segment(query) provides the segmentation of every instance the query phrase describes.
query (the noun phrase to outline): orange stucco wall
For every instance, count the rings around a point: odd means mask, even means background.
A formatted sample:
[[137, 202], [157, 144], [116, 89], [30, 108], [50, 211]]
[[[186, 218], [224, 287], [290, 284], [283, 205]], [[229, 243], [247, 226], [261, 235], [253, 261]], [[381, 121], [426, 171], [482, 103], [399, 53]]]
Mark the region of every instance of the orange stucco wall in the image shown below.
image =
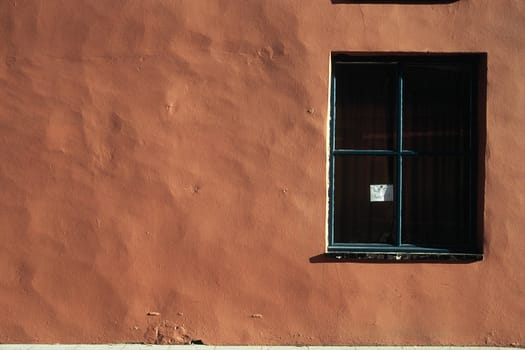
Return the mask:
[[[421, 5], [379, 4], [334, 4], [327, 0], [30, 1], [1, 0], [0, 13], [0, 342], [163, 342], [196, 339], [215, 344], [525, 344], [525, 190], [525, 0], [462, 0], [447, 4]], [[488, 52], [485, 171], [484, 260], [469, 264], [437, 264], [311, 263], [309, 259], [326, 251], [326, 177], [329, 63], [330, 51], [463, 52]]]

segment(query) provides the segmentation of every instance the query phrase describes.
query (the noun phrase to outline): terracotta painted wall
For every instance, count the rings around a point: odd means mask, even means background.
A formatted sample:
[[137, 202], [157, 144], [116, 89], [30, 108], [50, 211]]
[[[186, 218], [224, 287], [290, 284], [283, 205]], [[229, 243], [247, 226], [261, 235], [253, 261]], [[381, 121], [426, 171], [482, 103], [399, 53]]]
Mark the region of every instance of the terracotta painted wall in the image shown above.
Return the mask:
[[[525, 0], [467, 0], [435, 5], [369, 5], [333, 4], [328, 0], [240, 0], [44, 1], [0, 0], [0, 342], [71, 343], [182, 341], [200, 339], [209, 344], [525, 344], [525, 193], [522, 186], [525, 176]], [[330, 51], [375, 51], [488, 52], [484, 260], [473, 264], [406, 264], [310, 263], [310, 258], [325, 252], [327, 127], [329, 61]]]

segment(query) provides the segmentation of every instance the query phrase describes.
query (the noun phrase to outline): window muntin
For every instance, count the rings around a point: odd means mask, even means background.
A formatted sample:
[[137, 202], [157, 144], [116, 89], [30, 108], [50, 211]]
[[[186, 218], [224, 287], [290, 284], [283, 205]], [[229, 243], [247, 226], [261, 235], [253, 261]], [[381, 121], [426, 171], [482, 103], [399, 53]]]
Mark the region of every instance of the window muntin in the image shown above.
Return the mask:
[[[479, 57], [474, 54], [461, 55], [359, 56], [336, 54], [333, 58], [332, 104], [331, 123], [329, 251], [371, 251], [416, 252], [421, 251], [473, 253], [478, 248], [476, 233], [476, 175], [477, 145], [475, 100]], [[391, 200], [371, 201], [370, 190], [380, 184], [390, 186], [394, 192]]]

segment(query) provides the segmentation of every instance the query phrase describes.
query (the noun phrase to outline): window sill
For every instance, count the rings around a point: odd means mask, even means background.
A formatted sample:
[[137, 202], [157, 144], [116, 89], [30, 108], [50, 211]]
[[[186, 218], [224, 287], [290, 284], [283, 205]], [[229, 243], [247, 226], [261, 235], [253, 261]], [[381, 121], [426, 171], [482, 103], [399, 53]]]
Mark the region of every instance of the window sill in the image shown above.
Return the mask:
[[361, 252], [357, 251], [353, 252], [349, 251], [339, 252], [332, 251], [324, 254], [324, 256], [328, 262], [346, 261], [350, 262], [354, 261], [363, 262], [432, 262], [455, 263], [467, 263], [479, 261], [483, 260], [483, 254], [471, 253], [447, 253], [425, 252]]

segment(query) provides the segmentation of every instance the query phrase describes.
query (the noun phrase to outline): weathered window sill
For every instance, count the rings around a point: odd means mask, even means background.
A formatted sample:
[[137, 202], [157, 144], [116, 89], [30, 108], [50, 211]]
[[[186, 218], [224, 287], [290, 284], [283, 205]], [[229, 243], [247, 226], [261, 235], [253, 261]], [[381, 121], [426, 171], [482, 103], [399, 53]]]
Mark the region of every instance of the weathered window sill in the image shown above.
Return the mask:
[[335, 262], [339, 261], [343, 262], [345, 261], [370, 262], [432, 262], [455, 263], [467, 263], [479, 261], [483, 260], [483, 254], [471, 253], [446, 253], [424, 252], [357, 252], [343, 251], [345, 252], [330, 252], [323, 254], [328, 261]]

